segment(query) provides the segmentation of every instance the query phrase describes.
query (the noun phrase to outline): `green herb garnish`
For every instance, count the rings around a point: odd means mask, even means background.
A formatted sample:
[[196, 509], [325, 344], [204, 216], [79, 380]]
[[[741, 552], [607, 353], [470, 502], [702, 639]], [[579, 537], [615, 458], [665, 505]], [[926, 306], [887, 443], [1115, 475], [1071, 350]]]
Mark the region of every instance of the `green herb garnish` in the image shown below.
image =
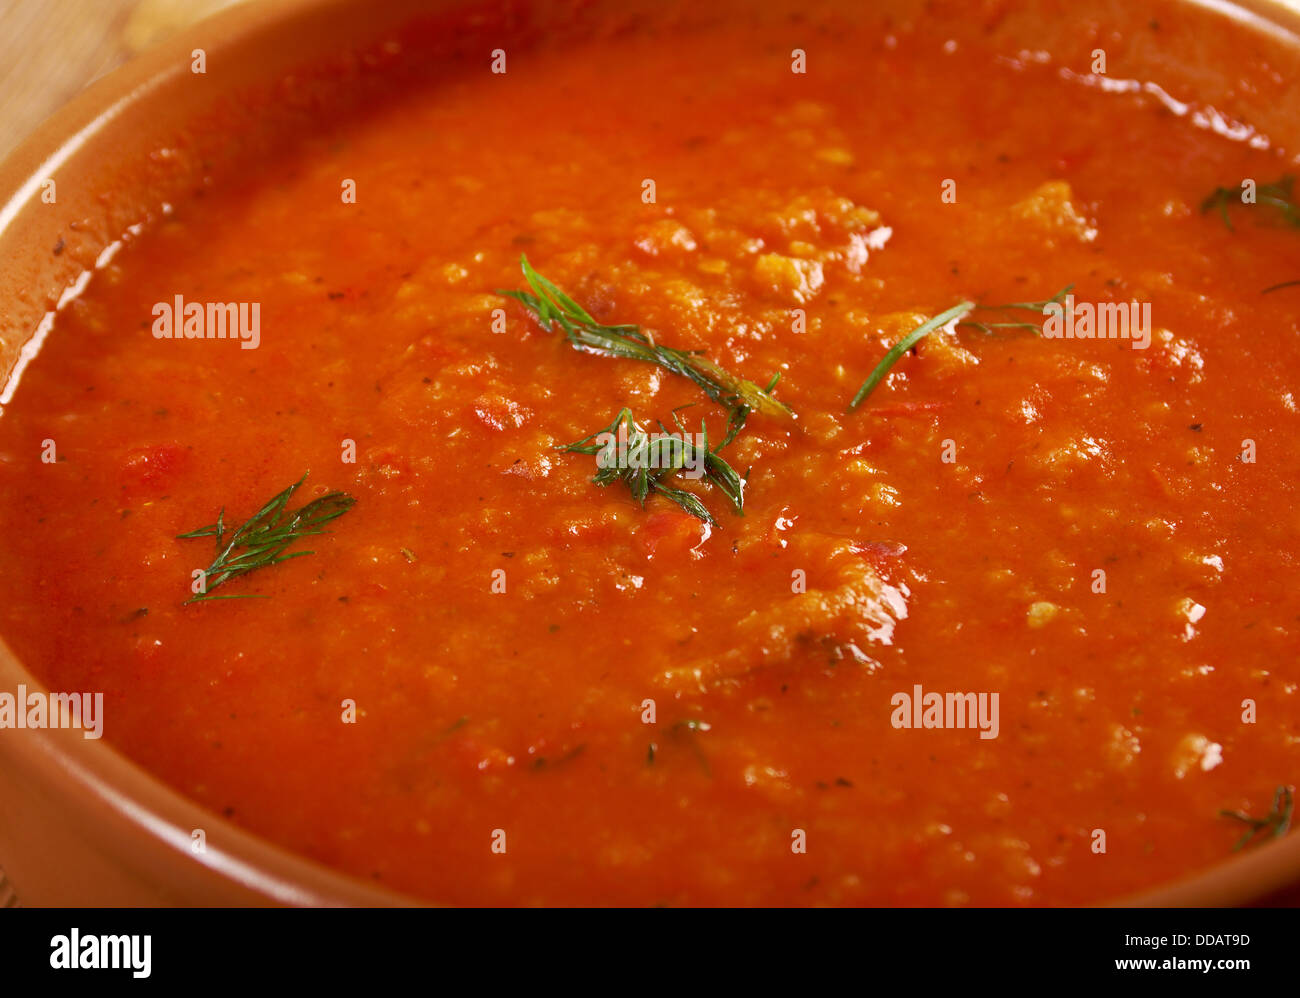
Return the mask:
[[742, 423], [749, 411], [788, 418], [794, 417], [791, 410], [769, 393], [776, 380], [766, 389], [727, 372], [695, 351], [678, 350], [657, 344], [636, 325], [602, 325], [555, 285], [532, 268], [525, 256], [521, 255], [521, 267], [532, 292], [499, 289], [496, 293], [520, 301], [541, 325], [548, 330], [562, 329], [574, 349], [602, 356], [627, 358], [649, 363], [692, 380], [711, 399], [731, 411], [733, 423]]
[[1300, 228], [1300, 212], [1293, 198], [1294, 176], [1285, 174], [1278, 182], [1256, 186], [1254, 203], [1242, 201], [1240, 188], [1218, 186], [1201, 204], [1202, 214], [1216, 209], [1228, 230], [1234, 230], [1228, 211], [1229, 205], [1236, 203], [1248, 206], [1252, 204], [1270, 206], [1278, 210], [1284, 222]]
[[445, 729], [442, 733], [444, 737], [454, 733], [466, 725], [469, 720], [468, 716], [461, 716], [452, 724]]
[[[1075, 286], [1071, 284], [1064, 287], [1050, 298], [1037, 301], [1007, 303], [996, 305], [987, 305], [977, 304], [974, 309], [978, 311], [1000, 312], [1021, 310], [1033, 312], [1042, 317], [1047, 306], [1054, 304], [1064, 307], [1066, 298]], [[1024, 321], [1015, 321], [987, 322], [964, 319], [957, 325], [971, 326], [991, 335], [996, 329], [1014, 329], [1032, 332], [1037, 335], [1041, 333], [1042, 327], [1040, 323]]]
[[289, 500], [306, 479], [307, 475], [272, 498], [256, 513], [231, 533], [224, 524], [224, 507], [220, 510], [216, 523], [178, 536], [178, 540], [214, 536], [218, 553], [206, 571], [205, 593], [190, 597], [185, 604], [214, 599], [257, 598], [256, 594], [212, 596], [210, 592], [226, 582], [262, 568], [315, 552], [309, 551], [283, 553], [300, 538], [324, 533], [322, 526], [350, 510], [357, 500], [341, 492], [331, 492], [286, 515], [285, 508]]
[[851, 400], [848, 409], [853, 412], [883, 379], [896, 362], [924, 336], [954, 320], [963, 317], [976, 307], [973, 301], [965, 301], [927, 320], [892, 346], [876, 366]]
[[1290, 280], [1275, 284], [1261, 290], [1261, 294], [1269, 294], [1276, 291], [1296, 286], [1300, 286], [1300, 279], [1295, 280]]
[[545, 330], [561, 329], [574, 349], [598, 355], [631, 359], [649, 363], [689, 379], [727, 412], [728, 422], [721, 441], [710, 450], [703, 421], [700, 442], [693, 442], [673, 413], [679, 432], [671, 433], [659, 423], [663, 433], [655, 441], [636, 421], [630, 409], [624, 407], [609, 426], [563, 447], [562, 451], [599, 455], [607, 446], [594, 441], [604, 433], [617, 438], [623, 426], [629, 454], [635, 451], [650, 457], [645, 466], [620, 467], [615, 463], [602, 463], [592, 481], [601, 487], [622, 481], [641, 505], [651, 492], [664, 496], [692, 515], [713, 526], [719, 525], [703, 504], [692, 492], [668, 486], [665, 480], [687, 467], [702, 467], [702, 477], [726, 494], [738, 516], [743, 513], [743, 480], [718, 453], [738, 435], [752, 411], [793, 419], [791, 410], [771, 395], [779, 380], [779, 372], [765, 388], [727, 372], [695, 351], [685, 351], [659, 345], [636, 325], [602, 325], [557, 286], [532, 268], [525, 255], [521, 255], [521, 268], [532, 292], [499, 289], [497, 293], [521, 302]]
[[1234, 847], [1234, 851], [1239, 851], [1260, 837], [1267, 838], [1281, 838], [1289, 831], [1294, 807], [1293, 792], [1291, 786], [1278, 786], [1275, 791], [1269, 812], [1260, 819], [1238, 811], [1220, 810], [1220, 815], [1243, 823], [1250, 827]]
[[850, 412], [856, 409], [884, 378], [897, 361], [922, 338], [956, 320], [958, 325], [974, 326], [987, 334], [997, 329], [1021, 329], [1041, 333], [1041, 325], [1028, 322], [994, 322], [972, 321], [964, 318], [976, 310], [993, 312], [1023, 310], [1042, 312], [1050, 304], [1061, 305], [1074, 286], [1067, 285], [1050, 298], [1039, 301], [985, 305], [967, 300], [927, 320], [891, 347], [853, 397], [848, 407]]
[[[654, 493], [662, 495], [688, 513], [713, 526], [718, 523], [697, 496], [686, 490], [671, 487], [664, 481], [688, 467], [701, 468], [701, 480], [709, 482], [724, 493], [736, 514], [743, 515], [744, 481], [718, 453], [736, 435], [731, 431], [716, 448], [709, 449], [706, 428], [702, 420], [699, 442], [693, 440], [678, 420], [678, 432], [670, 432], [660, 423], [661, 433], [653, 437], [636, 422], [631, 409], [623, 408], [609, 426], [573, 443], [560, 447], [562, 451], [597, 455], [598, 472], [591, 481], [602, 488], [618, 482], [625, 484], [636, 501], [643, 506], [648, 495]], [[612, 447], [619, 439], [621, 427], [626, 441], [627, 467], [610, 460]], [[606, 443], [598, 440], [607, 433]]]

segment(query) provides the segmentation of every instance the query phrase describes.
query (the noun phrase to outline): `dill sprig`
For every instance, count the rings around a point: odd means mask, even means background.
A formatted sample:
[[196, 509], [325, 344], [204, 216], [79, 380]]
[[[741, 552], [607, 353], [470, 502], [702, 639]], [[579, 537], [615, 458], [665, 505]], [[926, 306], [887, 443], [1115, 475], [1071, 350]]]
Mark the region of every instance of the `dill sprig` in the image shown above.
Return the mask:
[[967, 300], [927, 320], [892, 346], [872, 371], [853, 397], [848, 407], [850, 412], [856, 409], [884, 378], [903, 355], [925, 336], [952, 323], [973, 326], [988, 334], [998, 329], [1018, 329], [1041, 333], [1041, 325], [1025, 321], [1013, 322], [1003, 321], [993, 322], [975, 321], [965, 318], [976, 311], [1002, 312], [1020, 310], [1042, 312], [1049, 304], [1061, 305], [1073, 288], [1072, 284], [1063, 288], [1050, 298], [1044, 300], [987, 305]]
[[[1037, 301], [1016, 302], [993, 305], [976, 304], [975, 310], [992, 312], [1025, 311], [1036, 313], [1041, 317], [1048, 306], [1053, 304], [1064, 306], [1066, 297], [1070, 294], [1075, 285], [1071, 284], [1061, 289], [1050, 298]], [[992, 334], [995, 329], [1014, 329], [1032, 332], [1037, 335], [1042, 331], [1041, 323], [1022, 321], [1010, 321], [988, 322], [963, 319], [958, 325], [974, 327], [987, 334]]]
[[1295, 203], [1293, 191], [1295, 179], [1294, 175], [1284, 175], [1278, 182], [1256, 186], [1254, 202], [1245, 202], [1241, 200], [1242, 189], [1220, 186], [1204, 199], [1201, 205], [1202, 214], [1216, 209], [1228, 230], [1234, 230], [1228, 211], [1229, 205], [1234, 204], [1270, 206], [1278, 211], [1283, 221], [1293, 226], [1300, 227], [1300, 210]]
[[593, 482], [602, 488], [621, 481], [641, 505], [651, 493], [663, 495], [688, 513], [715, 527], [719, 523], [694, 493], [669, 485], [668, 480], [686, 467], [703, 467], [702, 478], [723, 492], [737, 515], [743, 515], [744, 481], [718, 453], [735, 439], [752, 411], [793, 420], [794, 413], [771, 394], [780, 379], [777, 373], [765, 388], [730, 373], [697, 352], [661, 346], [635, 324], [602, 325], [556, 285], [533, 269], [525, 255], [521, 255], [521, 268], [531, 291], [501, 290], [497, 293], [520, 302], [545, 330], [561, 329], [574, 349], [591, 354], [644, 361], [688, 379], [727, 411], [727, 425], [718, 446], [710, 448], [703, 420], [699, 443], [690, 439], [674, 410], [675, 434], [659, 423], [662, 433], [655, 439], [636, 421], [630, 408], [623, 407], [610, 425], [564, 447], [562, 451], [599, 455], [607, 446], [596, 440], [606, 433], [617, 439], [622, 426], [629, 452], [645, 453], [647, 466], [626, 467], [600, 463]]
[[1239, 851], [1258, 838], [1280, 838], [1286, 835], [1290, 828], [1294, 808], [1293, 789], [1289, 786], [1278, 786], [1275, 791], [1269, 812], [1263, 818], [1257, 818], [1239, 811], [1221, 810], [1220, 815], [1243, 823], [1250, 827], [1234, 847], [1234, 851]]
[[1262, 289], [1261, 294], [1268, 294], [1291, 287], [1300, 286], [1300, 279], [1290, 280], [1278, 283]]
[[576, 350], [602, 356], [628, 358], [652, 364], [691, 380], [711, 399], [729, 410], [733, 426], [737, 431], [750, 411], [792, 419], [792, 410], [769, 394], [777, 379], [766, 389], [726, 371], [696, 351], [684, 351], [657, 344], [635, 324], [602, 325], [553, 283], [532, 268], [525, 255], [521, 255], [521, 269], [532, 291], [498, 290], [498, 294], [515, 299], [524, 305], [546, 330], [561, 329]]
[[[743, 515], [744, 481], [718, 453], [736, 435], [730, 430], [716, 448], [709, 449], [707, 429], [702, 419], [699, 442], [693, 441], [674, 412], [677, 432], [670, 431], [660, 422], [661, 433], [653, 437], [637, 423], [631, 410], [625, 406], [610, 425], [560, 449], [569, 452], [597, 455], [598, 471], [591, 481], [602, 488], [620, 482], [627, 487], [636, 501], [643, 506], [647, 497], [652, 493], [664, 496], [686, 512], [713, 526], [719, 524], [699, 498], [691, 492], [666, 484], [668, 480], [687, 467], [702, 468], [701, 478], [717, 488], [727, 497], [736, 515]], [[627, 455], [637, 455], [624, 466], [604, 460], [610, 444], [619, 440], [621, 427], [626, 444]]]
[[922, 338], [937, 329], [944, 327], [949, 323], [966, 315], [976, 307], [973, 301], [963, 301], [957, 305], [927, 320], [910, 333], [894, 344], [872, 371], [852, 399], [848, 407], [849, 411], [855, 410], [885, 377], [896, 362]]
[[330, 492], [287, 514], [285, 510], [289, 500], [306, 479], [307, 475], [272, 498], [256, 513], [236, 529], [228, 532], [224, 520], [224, 507], [220, 510], [216, 523], [178, 536], [178, 540], [214, 536], [217, 552], [206, 572], [205, 592], [188, 599], [185, 604], [214, 599], [257, 598], [255, 594], [212, 596], [210, 592], [226, 582], [262, 568], [314, 553], [310, 551], [284, 552], [300, 538], [324, 533], [323, 526], [351, 509], [356, 500], [343, 492]]

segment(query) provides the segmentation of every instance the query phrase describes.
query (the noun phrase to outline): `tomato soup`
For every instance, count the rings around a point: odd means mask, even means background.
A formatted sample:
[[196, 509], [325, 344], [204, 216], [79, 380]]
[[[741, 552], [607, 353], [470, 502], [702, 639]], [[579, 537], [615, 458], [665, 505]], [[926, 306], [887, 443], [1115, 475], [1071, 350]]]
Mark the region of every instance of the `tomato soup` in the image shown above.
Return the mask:
[[[1097, 32], [1110, 66], [1024, 47], [998, 29], [1000, 4], [898, 20], [846, 2], [794, 12], [774, 6], [603, 27], [479, 35], [437, 73], [374, 96], [170, 204], [131, 235], [59, 315], [0, 416], [0, 635], [51, 690], [102, 692], [105, 740], [217, 815], [321, 862], [423, 900], [461, 904], [1034, 905], [1109, 901], [1204, 869], [1286, 831], [1300, 750], [1300, 574], [1297, 512], [1300, 236], [1287, 178], [1291, 155], [1260, 131], [1207, 109], [1207, 97], [1124, 76], [1123, 58], [1178, 28], [1134, 10]], [[687, 434], [680, 469], [639, 469], [618, 431]], [[239, 548], [238, 528], [278, 523], [284, 547]], [[593, 455], [592, 435], [613, 425], [616, 444]], [[257, 512], [298, 481], [277, 517]], [[602, 336], [643, 358], [590, 348]]]

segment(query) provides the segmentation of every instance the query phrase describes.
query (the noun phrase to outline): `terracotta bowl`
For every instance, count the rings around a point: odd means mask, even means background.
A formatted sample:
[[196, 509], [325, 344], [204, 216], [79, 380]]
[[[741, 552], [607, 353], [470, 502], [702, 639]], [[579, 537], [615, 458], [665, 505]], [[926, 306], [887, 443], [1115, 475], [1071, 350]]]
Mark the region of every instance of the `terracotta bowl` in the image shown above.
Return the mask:
[[[601, 0], [580, 4], [555, 0], [446, 0], [289, 0], [232, 7], [99, 81], [40, 127], [0, 165], [0, 386], [35, 348], [53, 313], [129, 228], [158, 216], [162, 203], [190, 197], [196, 185], [281, 148], [323, 112], [346, 115], [352, 102], [400, 74], [425, 75], [441, 54], [492, 49], [504, 30], [517, 43], [531, 32], [580, 31], [583, 19], [654, 16], [651, 0]], [[111, 744], [67, 730], [0, 730], [0, 902], [46, 905], [381, 905], [415, 903], [282, 850], [198, 807], [115, 751]], [[1167, 90], [1256, 125], [1288, 148], [1300, 149], [1300, 119], [1292, 81], [1300, 81], [1300, 11], [1280, 2], [1249, 0], [1229, 13], [1257, 36], [1258, 56], [1249, 66], [1228, 60], [1220, 19], [1231, 4], [1143, 0], [1171, 31], [1161, 33], [1159, 48], [1125, 54]], [[1300, 835], [1292, 835], [1149, 894], [1115, 902], [1170, 905], [1227, 905], [1258, 901], [1300, 882]], [[1041, 28], [1021, 46], [1084, 59], [1108, 6], [1131, 0], [1037, 0], [1052, 12], [1057, 27], [1044, 38]], [[0, 643], [0, 691], [45, 687]], [[883, 0], [871, 8], [903, 18], [927, 17], [924, 0]], [[202, 47], [209, 71], [197, 79], [191, 71], [192, 52]], [[1013, 9], [998, 28], [1014, 45], [1018, 19]], [[57, 201], [47, 205], [41, 197], [46, 179], [56, 180]], [[193, 851], [193, 830], [205, 831], [204, 851]], [[700, 17], [726, 16], [711, 3]]]

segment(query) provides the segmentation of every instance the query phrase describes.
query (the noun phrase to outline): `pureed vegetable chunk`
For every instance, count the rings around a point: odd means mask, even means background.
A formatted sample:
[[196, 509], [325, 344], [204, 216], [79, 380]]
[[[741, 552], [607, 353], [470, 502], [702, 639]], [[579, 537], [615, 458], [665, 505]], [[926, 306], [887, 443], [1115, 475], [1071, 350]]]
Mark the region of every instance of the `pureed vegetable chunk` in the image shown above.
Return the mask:
[[[791, 19], [776, 11], [684, 29], [599, 34], [510, 48], [505, 75], [476, 49], [439, 83], [395, 92], [357, 119], [329, 120], [276, 160], [194, 197], [126, 246], [60, 319], [0, 420], [0, 634], [52, 689], [103, 691], [106, 738], [211, 810], [319, 860], [425, 898], [454, 903], [1047, 904], [1111, 899], [1223, 861], [1246, 832], [1277, 833], [1297, 768], [1296, 378], [1300, 371], [1294, 286], [1261, 291], [1300, 278], [1300, 234], [1259, 205], [1200, 206], [1216, 189], [1285, 175], [1284, 155], [1218, 134], [1134, 87], [1094, 85], [1086, 65], [1064, 65], [953, 22], [882, 22], [847, 6]], [[743, 516], [729, 491], [679, 473], [663, 480], [696, 496], [714, 522], [665, 497], [595, 484], [593, 455], [566, 451], [628, 408], [640, 427], [726, 435], [729, 414], [689, 378], [651, 363], [581, 353], [496, 289], [524, 290], [520, 253], [601, 325], [628, 325], [763, 388], [798, 417], [754, 410], [722, 454], [743, 482]], [[296, 557], [223, 582], [220, 593], [269, 597], [186, 602], [211, 545], [177, 537], [222, 515], [228, 532], [309, 471], [292, 509], [334, 491], [356, 500]], [[1036, 312], [955, 312], [898, 355], [850, 413], [849, 403], [892, 345], [957, 304], [1044, 302], [1068, 285], [1078, 305], [1148, 303], [1151, 340], [1050, 337]], [[153, 336], [152, 306], [181, 300], [260, 305], [259, 342]], [[1159, 24], [1135, 11], [1113, 27], [1120, 38], [1158, 45]]]

